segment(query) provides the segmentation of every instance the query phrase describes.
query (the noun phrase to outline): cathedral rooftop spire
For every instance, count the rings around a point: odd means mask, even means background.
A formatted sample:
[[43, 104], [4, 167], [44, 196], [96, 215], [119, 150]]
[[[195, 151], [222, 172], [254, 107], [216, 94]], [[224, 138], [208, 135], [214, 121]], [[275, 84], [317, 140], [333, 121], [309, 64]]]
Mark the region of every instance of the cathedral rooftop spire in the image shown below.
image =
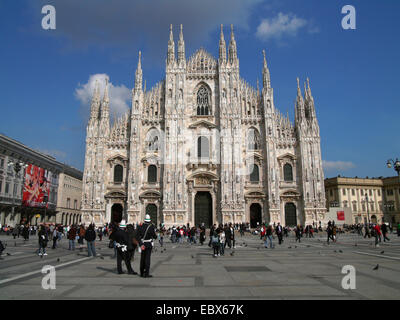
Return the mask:
[[178, 64], [180, 65], [185, 64], [185, 46], [183, 34], [183, 26], [181, 23], [180, 28], [180, 32], [178, 44]]
[[173, 34], [173, 27], [171, 23], [170, 28], [170, 34], [168, 43], [168, 47], [167, 62], [169, 64], [173, 63], [175, 60], [175, 46]]
[[229, 47], [229, 61], [232, 65], [233, 64], [237, 61], [237, 48], [235, 39], [234, 34], [233, 24], [231, 24], [231, 37]]
[[270, 74], [267, 63], [265, 50], [263, 50], [263, 83], [263, 87], [269, 89], [271, 88], [270, 78]]
[[139, 51], [138, 62], [137, 68], [135, 76], [135, 89], [138, 90], [142, 90], [142, 82], [143, 74], [141, 66], [141, 51]]
[[105, 102], [109, 102], [108, 84], [108, 80], [109, 81], [107, 77], [105, 78], [106, 82], [104, 93], [103, 100]]
[[220, 62], [226, 62], [226, 45], [224, 37], [223, 29], [223, 25], [221, 23], [221, 29], [219, 45], [219, 58]]

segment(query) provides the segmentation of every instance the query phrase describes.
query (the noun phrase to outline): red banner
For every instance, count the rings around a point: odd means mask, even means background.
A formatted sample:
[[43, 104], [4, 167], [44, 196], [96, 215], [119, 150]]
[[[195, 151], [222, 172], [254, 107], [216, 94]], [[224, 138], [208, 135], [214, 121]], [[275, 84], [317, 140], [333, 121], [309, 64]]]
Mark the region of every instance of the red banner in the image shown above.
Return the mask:
[[345, 215], [344, 211], [337, 211], [337, 219], [340, 221], [344, 221], [345, 219]]
[[[23, 195], [23, 205], [29, 207], [48, 207], [49, 196], [50, 190], [50, 172], [42, 168], [29, 164], [26, 170], [25, 175], [25, 179]], [[44, 197], [47, 196], [47, 199]]]

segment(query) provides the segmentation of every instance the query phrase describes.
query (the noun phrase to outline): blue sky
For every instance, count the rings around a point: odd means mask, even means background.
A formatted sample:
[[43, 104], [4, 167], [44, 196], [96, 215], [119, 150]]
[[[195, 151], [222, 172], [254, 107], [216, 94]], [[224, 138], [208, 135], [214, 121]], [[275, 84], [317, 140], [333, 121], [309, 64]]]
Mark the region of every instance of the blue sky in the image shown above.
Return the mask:
[[[127, 106], [127, 92], [133, 85], [138, 52], [142, 50], [142, 66], [148, 89], [164, 78], [165, 62], [169, 29], [169, 24], [173, 23], [176, 42], [179, 24], [183, 23], [187, 58], [201, 46], [217, 57], [220, 24], [224, 23], [225, 39], [229, 40], [229, 24], [234, 24], [242, 77], [254, 86], [262, 71], [262, 49], [266, 50], [275, 96], [276, 108], [293, 118], [297, 76], [303, 81], [309, 76], [321, 132], [321, 146], [326, 178], [339, 175], [364, 177], [395, 175], [385, 165], [387, 158], [400, 157], [399, 122], [400, 65], [399, 58], [400, 4], [399, 0], [340, 1], [302, 0], [202, 0], [144, 0], [136, 1], [114, 0], [38, 0], [0, 1], [0, 82], [1, 132], [31, 147], [53, 155], [59, 160], [83, 169], [88, 101], [91, 82], [99, 73], [108, 75], [113, 86], [111, 112], [121, 113]], [[345, 30], [341, 27], [342, 7], [349, 3], [356, 8], [357, 30]], [[41, 9], [46, 3], [56, 7], [56, 30], [43, 30]]]

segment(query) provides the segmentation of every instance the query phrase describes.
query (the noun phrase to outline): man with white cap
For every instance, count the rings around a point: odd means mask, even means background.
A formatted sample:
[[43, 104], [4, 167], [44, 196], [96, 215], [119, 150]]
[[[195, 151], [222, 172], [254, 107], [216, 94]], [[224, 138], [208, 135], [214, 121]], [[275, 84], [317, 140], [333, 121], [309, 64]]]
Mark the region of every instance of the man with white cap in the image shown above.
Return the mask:
[[140, 276], [145, 278], [153, 276], [149, 274], [150, 268], [150, 263], [151, 253], [153, 246], [153, 240], [158, 238], [155, 232], [155, 228], [151, 221], [150, 215], [146, 214], [143, 224], [139, 227], [138, 232], [139, 243], [141, 250], [140, 272]]

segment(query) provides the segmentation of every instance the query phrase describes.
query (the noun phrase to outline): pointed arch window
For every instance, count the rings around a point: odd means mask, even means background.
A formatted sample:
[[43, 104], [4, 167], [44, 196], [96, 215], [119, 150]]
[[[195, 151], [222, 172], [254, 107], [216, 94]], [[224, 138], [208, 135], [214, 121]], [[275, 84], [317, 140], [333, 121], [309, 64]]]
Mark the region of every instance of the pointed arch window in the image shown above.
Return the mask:
[[260, 145], [260, 138], [259, 134], [257, 130], [253, 128], [250, 128], [248, 132], [248, 150], [259, 150], [261, 146]]
[[284, 166], [284, 181], [288, 182], [292, 182], [293, 180], [293, 173], [292, 166], [290, 164], [286, 163]]
[[211, 111], [210, 104], [210, 99], [211, 97], [209, 89], [206, 86], [202, 85], [198, 91], [197, 94], [197, 115], [210, 115]]
[[158, 131], [156, 129], [152, 129], [148, 132], [146, 141], [147, 151], [158, 151], [160, 146]]

